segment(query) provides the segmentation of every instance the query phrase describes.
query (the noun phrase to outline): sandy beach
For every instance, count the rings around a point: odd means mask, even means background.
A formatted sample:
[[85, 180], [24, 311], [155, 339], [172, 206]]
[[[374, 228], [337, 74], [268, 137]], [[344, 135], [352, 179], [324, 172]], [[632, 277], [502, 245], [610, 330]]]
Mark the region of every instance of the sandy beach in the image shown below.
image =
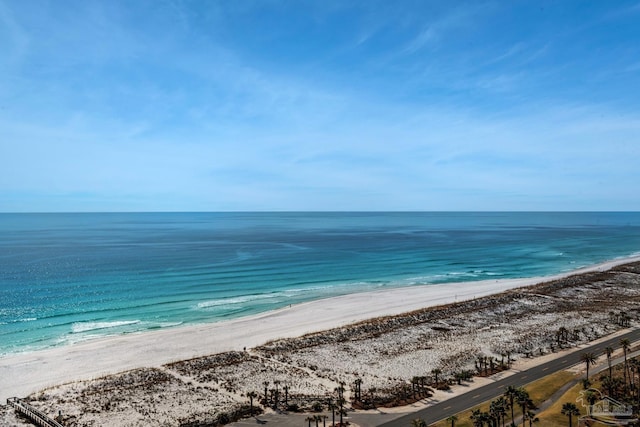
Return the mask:
[[[419, 286], [349, 295], [306, 303], [259, 315], [230, 321], [112, 337], [26, 354], [13, 355], [0, 359], [0, 399], [16, 396], [26, 396], [43, 389], [63, 384], [84, 384], [85, 388], [95, 378], [140, 368], [162, 368], [170, 370], [171, 380], [216, 385], [215, 390], [226, 390], [221, 406], [235, 402], [250, 390], [260, 390], [262, 382], [280, 376], [294, 386], [293, 376], [301, 380], [298, 393], [320, 395], [330, 393], [336, 380], [342, 379], [349, 384], [355, 374], [377, 389], [391, 388], [393, 384], [419, 374], [415, 367], [419, 365], [423, 375], [426, 366], [439, 367], [446, 374], [470, 362], [476, 353], [499, 355], [500, 340], [504, 341], [504, 352], [523, 354], [527, 347], [514, 344], [538, 327], [538, 335], [525, 338], [532, 343], [531, 352], [545, 348], [544, 334], [561, 324], [575, 331], [580, 341], [587, 341], [615, 331], [607, 326], [607, 312], [616, 304], [602, 304], [603, 313], [581, 313], [580, 307], [560, 309], [549, 298], [561, 298], [533, 288], [525, 288], [526, 296], [507, 293], [509, 302], [475, 303], [493, 299], [481, 298], [532, 285], [552, 283], [566, 278], [604, 272], [621, 265], [640, 261], [639, 256], [613, 261], [550, 277]], [[334, 330], [344, 331], [347, 325], [387, 316], [464, 302], [442, 312], [433, 311], [428, 320], [416, 320], [405, 328], [389, 327], [371, 337], [355, 328], [349, 337], [336, 339], [335, 332], [317, 335], [312, 333]], [[204, 371], [194, 372], [189, 364], [172, 363], [226, 352], [241, 352], [236, 365], [246, 365], [244, 370], [269, 371], [271, 376], [257, 377], [248, 383], [237, 378], [237, 369], [214, 375], [215, 381], [202, 377]], [[548, 310], [523, 319], [519, 325], [499, 331], [501, 322], [509, 323], [510, 310], [519, 311], [531, 304], [543, 306], [539, 301], [549, 301]], [[474, 318], [474, 313], [482, 314], [483, 310], [495, 317], [479, 323]], [[618, 292], [631, 295], [626, 303], [634, 305], [635, 290], [626, 288]], [[580, 292], [589, 299], [589, 292], [600, 295], [597, 286], [587, 293], [580, 284]], [[428, 345], [415, 345], [417, 335], [423, 338]], [[315, 337], [312, 346], [307, 338], [296, 339], [307, 334]], [[402, 355], [393, 346], [403, 340]], [[357, 356], [347, 363], [349, 353]], [[298, 370], [296, 375], [287, 374], [291, 369]], [[348, 343], [335, 350], [336, 343]], [[432, 335], [435, 329], [441, 336]], [[567, 287], [573, 282], [565, 280]]]

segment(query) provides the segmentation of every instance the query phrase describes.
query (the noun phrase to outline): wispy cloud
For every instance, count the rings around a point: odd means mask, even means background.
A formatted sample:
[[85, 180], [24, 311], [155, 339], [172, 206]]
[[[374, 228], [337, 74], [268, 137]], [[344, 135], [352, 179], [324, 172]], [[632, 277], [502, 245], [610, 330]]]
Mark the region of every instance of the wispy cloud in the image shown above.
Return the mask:
[[430, 26], [422, 30], [416, 37], [409, 41], [406, 47], [402, 51], [403, 54], [412, 54], [438, 39], [438, 32], [434, 26]]
[[427, 21], [418, 32], [406, 45], [401, 51], [405, 54], [412, 54], [426, 47], [437, 47], [451, 37], [452, 33], [470, 25], [475, 18], [476, 20], [483, 10], [484, 6], [480, 4], [468, 3], [441, 12], [441, 15], [431, 20], [427, 17]]
[[[543, 26], [536, 21], [510, 26], [505, 24], [528, 18], [526, 6], [469, 3], [455, 6], [421, 2], [392, 7], [365, 3], [318, 5], [256, 2], [194, 4], [169, 0], [150, 8], [116, 2], [100, 4], [78, 2], [78, 8], [35, 7], [21, 3], [0, 3], [1, 40], [13, 53], [0, 59], [6, 83], [0, 89], [4, 109], [0, 115], [0, 211], [10, 209], [7, 199], [36, 210], [56, 209], [56, 197], [62, 210], [85, 207], [108, 210], [147, 209], [497, 209], [587, 207], [610, 201], [621, 182], [638, 182], [636, 141], [640, 131], [637, 100], [628, 88], [637, 83], [635, 46], [632, 41], [578, 31], [582, 38], [573, 38], [551, 10]], [[584, 26], [598, 32], [597, 13], [585, 17]], [[600, 61], [611, 52], [617, 52], [619, 60]], [[623, 77], [592, 82], [595, 75]], [[545, 35], [549, 28], [557, 30], [559, 40]], [[619, 203], [633, 209], [638, 203], [626, 199]]]
[[29, 42], [29, 37], [26, 32], [15, 19], [12, 13], [3, 1], [0, 1], [0, 46], [4, 54], [5, 61], [17, 62], [27, 53]]

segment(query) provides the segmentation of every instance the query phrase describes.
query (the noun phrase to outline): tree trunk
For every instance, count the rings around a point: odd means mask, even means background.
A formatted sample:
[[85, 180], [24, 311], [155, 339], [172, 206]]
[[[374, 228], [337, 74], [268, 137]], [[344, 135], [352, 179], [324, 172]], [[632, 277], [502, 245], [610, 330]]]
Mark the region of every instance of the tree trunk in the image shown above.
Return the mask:
[[586, 378], [588, 381], [589, 377], [589, 370], [590, 364], [588, 361], [586, 364]]

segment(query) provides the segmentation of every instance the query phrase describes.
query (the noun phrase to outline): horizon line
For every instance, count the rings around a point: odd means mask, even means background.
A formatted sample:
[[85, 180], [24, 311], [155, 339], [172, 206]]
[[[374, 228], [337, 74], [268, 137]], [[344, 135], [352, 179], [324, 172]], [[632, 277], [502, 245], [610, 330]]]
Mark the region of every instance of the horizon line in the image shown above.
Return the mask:
[[132, 211], [60, 211], [0, 211], [0, 214], [155, 214], [184, 214], [188, 213], [195, 214], [200, 213], [204, 214], [219, 213], [640, 213], [640, 210], [450, 210], [445, 209], [441, 210], [216, 210], [184, 210], [166, 211], [162, 210], [154, 211]]

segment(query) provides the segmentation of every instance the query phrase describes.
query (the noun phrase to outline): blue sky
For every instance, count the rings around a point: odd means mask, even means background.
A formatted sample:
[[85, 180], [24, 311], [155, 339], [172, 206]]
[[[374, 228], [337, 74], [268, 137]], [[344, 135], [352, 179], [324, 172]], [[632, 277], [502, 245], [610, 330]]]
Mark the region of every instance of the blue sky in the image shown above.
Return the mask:
[[240, 210], [640, 210], [640, 2], [616, 1], [304, 1], [78, 1], [0, 0], [0, 211], [217, 211]]

